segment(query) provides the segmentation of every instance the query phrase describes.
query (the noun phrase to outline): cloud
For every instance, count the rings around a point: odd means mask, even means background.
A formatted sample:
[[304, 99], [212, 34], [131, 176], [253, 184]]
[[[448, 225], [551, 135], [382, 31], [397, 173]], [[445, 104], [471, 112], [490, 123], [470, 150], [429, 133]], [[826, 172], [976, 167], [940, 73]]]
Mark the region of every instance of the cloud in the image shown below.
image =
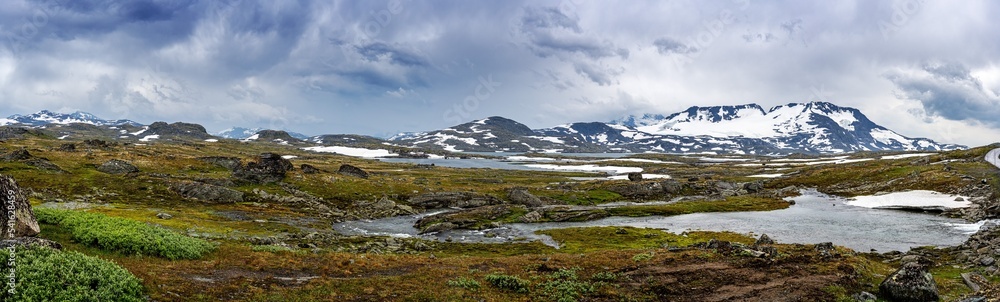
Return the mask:
[[967, 67], [959, 63], [927, 63], [919, 68], [899, 71], [885, 75], [899, 90], [899, 97], [920, 102], [926, 114], [958, 121], [975, 121], [996, 127], [1000, 127], [1000, 98], [996, 93], [987, 89], [979, 79], [973, 76]]
[[698, 48], [690, 47], [680, 42], [670, 38], [660, 38], [653, 41], [653, 44], [656, 48], [658, 53], [662, 55], [671, 54], [686, 54], [696, 52], [698, 51]]

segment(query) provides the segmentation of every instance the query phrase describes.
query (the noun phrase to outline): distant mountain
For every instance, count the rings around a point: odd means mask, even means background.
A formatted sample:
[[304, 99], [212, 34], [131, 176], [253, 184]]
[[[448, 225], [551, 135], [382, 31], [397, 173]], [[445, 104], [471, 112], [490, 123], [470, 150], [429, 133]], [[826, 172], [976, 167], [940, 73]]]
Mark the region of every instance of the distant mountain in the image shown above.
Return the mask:
[[122, 126], [126, 125], [133, 126], [141, 126], [141, 124], [130, 120], [106, 120], [99, 118], [92, 114], [80, 111], [69, 114], [57, 113], [46, 110], [43, 110], [36, 113], [28, 115], [12, 115], [5, 119], [0, 119], [0, 126], [5, 125], [45, 126], [51, 124], [59, 124], [64, 125], [78, 123], [99, 126]]
[[938, 143], [924, 138], [909, 138], [874, 123], [857, 109], [837, 106], [826, 102], [794, 103], [765, 109], [756, 104], [731, 106], [692, 107], [684, 111], [668, 115], [652, 114], [625, 117], [608, 123], [596, 122], [575, 123], [544, 129], [533, 130], [524, 125], [502, 117], [492, 117], [436, 131], [398, 135], [389, 140], [405, 145], [454, 151], [490, 152], [495, 151], [523, 152], [528, 151], [557, 152], [650, 152], [691, 153], [704, 152], [746, 154], [782, 154], [797, 153], [824, 154], [863, 151], [931, 151], [961, 149], [965, 146]]
[[[259, 128], [252, 128], [234, 127], [219, 132], [214, 135], [219, 137], [233, 139], [244, 140], [251, 137], [260, 132], [269, 129]], [[309, 136], [300, 133], [292, 132], [285, 131], [292, 137], [301, 140], [306, 140], [310, 138]]]

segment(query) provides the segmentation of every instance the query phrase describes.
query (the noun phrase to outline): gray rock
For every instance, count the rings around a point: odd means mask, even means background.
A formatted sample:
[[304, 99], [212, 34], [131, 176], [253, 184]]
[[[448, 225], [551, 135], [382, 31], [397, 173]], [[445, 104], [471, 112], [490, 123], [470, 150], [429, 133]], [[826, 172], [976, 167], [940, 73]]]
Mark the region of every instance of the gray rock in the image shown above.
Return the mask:
[[775, 241], [765, 234], [762, 234], [760, 238], [756, 240], [755, 245], [771, 245], [775, 244]]
[[357, 177], [366, 179], [369, 177], [369, 173], [357, 167], [348, 164], [344, 164], [338, 169], [338, 173], [344, 175]]
[[196, 182], [180, 182], [170, 186], [171, 190], [186, 198], [190, 198], [209, 203], [235, 203], [244, 201], [244, 193], [229, 188]]
[[[36, 236], [41, 231], [28, 199], [12, 177], [0, 175], [0, 211], [2, 211], [2, 215], [0, 215], [0, 238], [9, 239], [28, 236], [29, 237]], [[14, 221], [9, 221], [11, 208], [13, 211]], [[13, 229], [9, 228], [13, 224]]]
[[33, 158], [33, 157], [26, 149], [22, 148], [0, 156], [0, 159], [7, 161], [18, 161], [27, 160]]
[[532, 223], [540, 221], [543, 217], [541, 213], [537, 211], [531, 211], [518, 219], [522, 222], [528, 223]]
[[967, 201], [962, 197], [958, 197], [953, 201], [960, 202]]
[[5, 250], [11, 246], [16, 247], [42, 247], [60, 250], [62, 249], [62, 245], [57, 242], [45, 239], [33, 237], [19, 237], [14, 239], [0, 240], [0, 248]]
[[259, 156], [258, 161], [254, 162], [250, 162], [245, 165], [240, 167], [233, 172], [233, 177], [240, 180], [257, 184], [273, 183], [281, 181], [286, 177], [286, 173], [294, 168], [291, 162], [277, 154], [269, 153], [264, 153]]
[[643, 177], [642, 173], [638, 172], [631, 172], [627, 174], [629, 181], [635, 181], [635, 182], [644, 180], [643, 179]]
[[57, 173], [68, 173], [60, 167], [43, 158], [36, 158], [25, 161], [24, 163], [31, 166], [38, 168], [40, 170], [52, 172]]
[[121, 175], [124, 174], [137, 173], [141, 171], [138, 168], [131, 164], [127, 162], [120, 160], [111, 160], [106, 162], [97, 168], [98, 171], [109, 174]]
[[510, 201], [515, 204], [519, 204], [534, 208], [544, 205], [540, 198], [530, 193], [527, 189], [523, 188], [515, 188], [511, 189], [507, 196]]
[[166, 220], [168, 219], [172, 219], [173, 217], [172, 215], [165, 213], [158, 213], [156, 216], [157, 218]]
[[743, 185], [743, 189], [751, 193], [756, 193], [762, 191], [764, 188], [763, 184], [762, 184], [758, 182], [749, 182], [751, 183], [746, 183]]
[[856, 294], [852, 296], [855, 301], [860, 302], [873, 302], [877, 301], [877, 297], [873, 294], [866, 291], [862, 291], [862, 292]]
[[906, 263], [899, 269], [887, 277], [879, 286], [879, 292], [889, 300], [893, 301], [906, 302], [939, 301], [940, 299], [936, 284], [932, 276], [927, 270], [926, 266], [916, 263]]
[[75, 152], [76, 150], [76, 145], [72, 143], [61, 144], [60, 147], [56, 150], [63, 152]]
[[442, 223], [438, 223], [430, 225], [425, 228], [420, 232], [421, 234], [434, 233], [450, 230], [454, 229], [458, 226], [450, 222], [444, 222]]
[[302, 164], [300, 167], [303, 173], [308, 174], [316, 174], [321, 172], [322, 171], [314, 166], [307, 164]]
[[668, 194], [676, 194], [680, 193], [683, 189], [683, 185], [679, 182], [676, 180], [668, 180], [661, 182], [660, 185], [663, 191], [664, 192]]
[[720, 181], [715, 183], [715, 187], [719, 190], [721, 191], [728, 190], [733, 190], [737, 188], [735, 184], [728, 182], [722, 181]]
[[980, 265], [985, 266], [990, 266], [997, 262], [996, 261], [993, 257], [991, 257], [988, 256], [983, 258], [979, 260]]

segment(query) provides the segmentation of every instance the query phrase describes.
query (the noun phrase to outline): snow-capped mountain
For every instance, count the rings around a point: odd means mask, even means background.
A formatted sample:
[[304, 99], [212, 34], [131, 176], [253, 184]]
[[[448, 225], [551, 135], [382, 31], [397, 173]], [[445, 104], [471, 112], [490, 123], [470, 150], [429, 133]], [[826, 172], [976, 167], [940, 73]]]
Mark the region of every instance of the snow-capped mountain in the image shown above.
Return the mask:
[[123, 119], [119, 120], [104, 120], [92, 114], [80, 111], [69, 114], [59, 113], [43, 110], [36, 113], [28, 115], [20, 115], [18, 114], [12, 115], [5, 119], [0, 119], [0, 125], [21, 125], [37, 127], [52, 124], [59, 124], [64, 125], [78, 123], [99, 126], [121, 126], [125, 125], [134, 126], [142, 126], [138, 123], [130, 120]]
[[[258, 133], [265, 130], [269, 130], [270, 129], [258, 128], [252, 128], [234, 127], [215, 133], [215, 136], [232, 139], [244, 140], [254, 136]], [[299, 133], [285, 131], [292, 137], [301, 140], [309, 139], [309, 136]]]
[[502, 117], [492, 117], [437, 131], [400, 135], [389, 139], [405, 145], [454, 151], [508, 151], [515, 152], [532, 151], [555, 152], [657, 152], [680, 153], [705, 152], [746, 154], [839, 153], [862, 151], [930, 151], [960, 149], [965, 146], [938, 143], [924, 138], [909, 138], [874, 123], [857, 109], [837, 106], [826, 102], [783, 104], [766, 110], [755, 104], [732, 106], [692, 107], [687, 110], [669, 115], [647, 114], [640, 116], [629, 116], [607, 123], [597, 122], [575, 123], [544, 129], [532, 130], [524, 125]]

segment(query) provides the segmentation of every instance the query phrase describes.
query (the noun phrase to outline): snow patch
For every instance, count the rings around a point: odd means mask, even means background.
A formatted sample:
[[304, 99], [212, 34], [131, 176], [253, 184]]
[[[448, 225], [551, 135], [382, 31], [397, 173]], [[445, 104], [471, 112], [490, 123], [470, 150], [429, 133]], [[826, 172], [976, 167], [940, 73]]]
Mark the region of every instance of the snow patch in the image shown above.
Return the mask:
[[[847, 202], [848, 205], [870, 208], [886, 208], [903, 207], [926, 208], [965, 208], [971, 205], [967, 197], [962, 196], [945, 194], [933, 191], [921, 190], [899, 192], [870, 196], [859, 196], [852, 199]], [[957, 201], [960, 197], [961, 201]]]
[[390, 152], [384, 149], [371, 149], [357, 148], [338, 146], [320, 146], [316, 147], [312, 147], [304, 148], [304, 150], [325, 153], [334, 153], [349, 156], [367, 158], [373, 158], [393, 156], [398, 155]]

